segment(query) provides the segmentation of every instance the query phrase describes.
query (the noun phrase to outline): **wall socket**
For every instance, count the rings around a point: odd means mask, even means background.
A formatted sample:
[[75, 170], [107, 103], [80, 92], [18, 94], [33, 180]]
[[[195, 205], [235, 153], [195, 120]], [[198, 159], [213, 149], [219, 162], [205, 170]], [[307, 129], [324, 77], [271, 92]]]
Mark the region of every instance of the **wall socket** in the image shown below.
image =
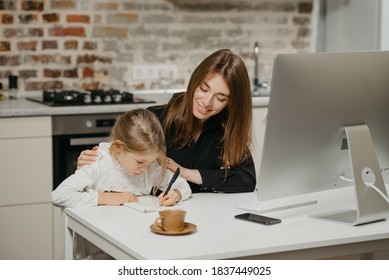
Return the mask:
[[178, 70], [176, 65], [166, 64], [150, 64], [146, 65], [134, 65], [132, 71], [132, 76], [133, 80], [170, 80], [175, 79], [177, 76], [177, 72]]

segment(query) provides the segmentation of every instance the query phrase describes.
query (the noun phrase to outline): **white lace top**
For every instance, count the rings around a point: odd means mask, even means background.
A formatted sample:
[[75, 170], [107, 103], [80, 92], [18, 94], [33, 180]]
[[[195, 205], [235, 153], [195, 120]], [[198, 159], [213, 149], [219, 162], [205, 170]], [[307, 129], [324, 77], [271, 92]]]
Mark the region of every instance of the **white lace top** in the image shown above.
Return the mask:
[[[111, 143], [100, 143], [98, 151], [99, 155], [96, 161], [89, 165], [77, 170], [74, 174], [65, 179], [52, 193], [52, 201], [54, 205], [64, 207], [98, 206], [98, 192], [109, 191], [129, 192], [135, 195], [139, 195], [150, 194], [152, 187], [157, 181], [162, 168], [155, 162], [151, 164], [148, 170], [139, 175], [130, 175], [124, 171], [118, 162], [110, 155], [109, 150]], [[189, 185], [186, 180], [179, 176], [171, 188], [179, 190], [182, 196], [182, 200], [189, 198], [191, 194], [191, 190]], [[163, 191], [166, 189], [168, 183], [173, 175], [173, 173], [166, 169], [164, 179], [157, 188]]]

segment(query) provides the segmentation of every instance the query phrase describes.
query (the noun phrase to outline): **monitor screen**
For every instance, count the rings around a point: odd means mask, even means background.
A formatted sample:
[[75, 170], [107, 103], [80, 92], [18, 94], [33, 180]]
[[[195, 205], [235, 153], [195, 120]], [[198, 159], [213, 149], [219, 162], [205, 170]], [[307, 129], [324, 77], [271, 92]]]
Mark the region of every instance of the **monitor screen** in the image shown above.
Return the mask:
[[344, 127], [349, 126], [366, 124], [370, 131], [380, 167], [383, 171], [384, 180], [388, 184], [389, 152], [389, 51], [369, 52], [329, 53], [283, 54], [277, 56], [274, 63], [268, 114], [258, 184], [258, 200], [266, 200], [326, 190], [350, 185], [351, 183], [339, 178], [352, 178], [350, 159]]

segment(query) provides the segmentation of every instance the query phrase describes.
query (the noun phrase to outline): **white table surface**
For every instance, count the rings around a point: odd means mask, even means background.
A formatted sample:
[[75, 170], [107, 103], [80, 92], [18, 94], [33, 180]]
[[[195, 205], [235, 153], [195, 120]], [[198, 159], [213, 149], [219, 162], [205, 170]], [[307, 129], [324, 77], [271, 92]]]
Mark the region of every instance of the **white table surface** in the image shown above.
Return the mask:
[[[205, 193], [195, 194], [188, 201], [182, 202], [183, 209], [187, 211], [186, 221], [197, 225], [197, 232], [181, 236], [168, 236], [156, 234], [150, 231], [149, 227], [157, 217], [158, 213], [141, 213], [123, 206], [104, 206], [88, 208], [67, 208], [64, 212], [67, 227], [79, 233], [117, 259], [238, 259], [242, 258], [271, 259], [315, 259], [370, 252], [389, 249], [389, 220], [382, 221], [355, 227], [343, 224], [314, 219], [307, 217], [312, 213], [335, 209], [342, 207], [354, 206], [352, 188], [341, 189], [307, 195], [307, 199], [319, 199], [317, 204], [294, 209], [285, 210], [264, 214], [282, 219], [282, 223], [271, 226], [267, 226], [235, 219], [234, 215], [246, 212], [236, 207], [244, 205], [250, 206], [257, 203], [256, 193], [224, 194]], [[67, 257], [71, 257], [71, 239], [66, 239]], [[283, 199], [262, 203], [276, 206], [283, 203]]]

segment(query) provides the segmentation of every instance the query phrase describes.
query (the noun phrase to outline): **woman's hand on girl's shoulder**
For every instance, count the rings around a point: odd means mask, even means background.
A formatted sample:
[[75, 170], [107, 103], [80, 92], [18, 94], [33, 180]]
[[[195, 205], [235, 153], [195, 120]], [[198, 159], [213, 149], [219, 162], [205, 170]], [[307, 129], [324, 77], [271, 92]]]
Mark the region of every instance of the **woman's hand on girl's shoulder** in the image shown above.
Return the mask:
[[175, 172], [177, 168], [181, 168], [181, 166], [175, 162], [172, 158], [167, 158], [166, 163], [166, 168], [170, 170], [170, 171], [174, 173]]
[[86, 165], [89, 165], [95, 161], [97, 160], [98, 154], [97, 149], [98, 151], [98, 146], [94, 146], [92, 150], [85, 150], [80, 153], [80, 155], [77, 160], [77, 169], [78, 169]]

